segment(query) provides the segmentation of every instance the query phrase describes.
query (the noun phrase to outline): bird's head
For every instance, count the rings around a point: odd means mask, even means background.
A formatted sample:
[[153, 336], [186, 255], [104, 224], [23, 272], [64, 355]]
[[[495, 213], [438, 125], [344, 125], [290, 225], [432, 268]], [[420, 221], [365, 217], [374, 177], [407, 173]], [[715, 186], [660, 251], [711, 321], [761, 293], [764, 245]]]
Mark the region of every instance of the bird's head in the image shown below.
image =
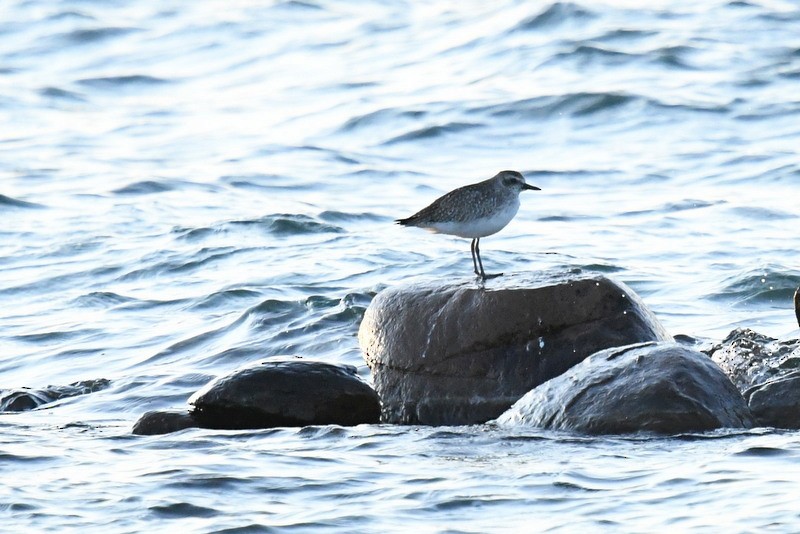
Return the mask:
[[517, 192], [520, 192], [526, 190], [540, 190], [540, 188], [526, 183], [522, 174], [516, 171], [506, 170], [499, 173], [494, 177], [504, 186]]

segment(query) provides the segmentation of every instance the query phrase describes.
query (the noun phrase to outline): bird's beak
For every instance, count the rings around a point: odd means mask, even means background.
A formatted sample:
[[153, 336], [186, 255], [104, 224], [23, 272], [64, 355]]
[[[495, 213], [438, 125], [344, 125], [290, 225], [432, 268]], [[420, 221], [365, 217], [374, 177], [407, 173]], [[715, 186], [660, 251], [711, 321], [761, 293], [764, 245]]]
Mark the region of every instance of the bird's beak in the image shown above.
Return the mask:
[[523, 190], [541, 190], [540, 188], [532, 185], [526, 184], [523, 185]]

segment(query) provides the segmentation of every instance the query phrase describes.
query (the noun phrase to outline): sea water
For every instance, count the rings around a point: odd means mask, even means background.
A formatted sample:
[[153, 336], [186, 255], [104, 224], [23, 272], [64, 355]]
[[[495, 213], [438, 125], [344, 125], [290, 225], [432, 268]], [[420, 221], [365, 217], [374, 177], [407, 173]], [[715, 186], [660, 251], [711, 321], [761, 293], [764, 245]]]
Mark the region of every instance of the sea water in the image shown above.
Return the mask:
[[185, 409], [187, 397], [212, 378], [264, 357], [289, 354], [354, 365], [370, 380], [355, 337], [362, 314], [377, 291], [411, 281], [472, 278], [468, 241], [395, 226], [392, 219], [410, 215], [446, 191], [513, 168], [543, 190], [523, 193], [520, 212], [506, 229], [480, 243], [487, 271], [517, 273], [547, 269], [597, 271], [631, 286], [673, 335], [687, 335], [708, 346], [739, 326], [784, 339], [799, 335], [790, 299], [800, 280], [797, 256], [800, 177], [800, 6], [789, 1], [613, 2], [200, 1], [5, 0], [0, 15], [0, 389], [37, 388], [106, 379], [109, 387], [28, 412], [0, 414], [0, 513], [4, 532], [282, 532], [795, 531], [800, 529], [800, 433], [767, 429], [682, 435], [586, 437], [525, 428], [364, 426], [290, 428], [255, 431], [188, 430], [165, 436], [131, 436], [131, 425], [148, 409]]

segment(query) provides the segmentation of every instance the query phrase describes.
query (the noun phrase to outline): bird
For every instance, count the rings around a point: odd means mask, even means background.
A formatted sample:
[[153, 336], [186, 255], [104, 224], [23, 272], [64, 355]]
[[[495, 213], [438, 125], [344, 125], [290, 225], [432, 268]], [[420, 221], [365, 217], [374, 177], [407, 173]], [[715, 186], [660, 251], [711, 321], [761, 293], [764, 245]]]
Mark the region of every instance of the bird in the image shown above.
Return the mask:
[[480, 238], [495, 234], [505, 227], [515, 216], [520, 206], [519, 195], [522, 191], [531, 190], [540, 191], [539, 187], [527, 184], [523, 175], [519, 172], [511, 170], [504, 170], [487, 180], [457, 188], [434, 200], [431, 204], [409, 217], [395, 220], [398, 225], [424, 228], [432, 232], [453, 235], [464, 238], [472, 238], [471, 251], [475, 275], [484, 280], [502, 275], [502, 273], [487, 275], [484, 270], [480, 254], [479, 244]]

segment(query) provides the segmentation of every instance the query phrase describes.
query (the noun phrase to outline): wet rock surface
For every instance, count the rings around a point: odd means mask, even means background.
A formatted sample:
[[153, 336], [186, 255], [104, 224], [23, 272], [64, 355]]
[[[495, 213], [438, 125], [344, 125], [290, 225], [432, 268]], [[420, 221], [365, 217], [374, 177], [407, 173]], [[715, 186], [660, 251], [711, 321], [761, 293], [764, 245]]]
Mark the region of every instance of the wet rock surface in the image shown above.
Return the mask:
[[334, 424], [348, 426], [366, 423], [378, 423], [380, 414], [380, 404], [376, 392], [358, 377], [355, 367], [293, 358], [273, 358], [244, 367], [212, 381], [190, 398], [189, 403], [194, 406], [192, 417], [203, 427], [226, 429], [241, 429]]
[[749, 389], [744, 395], [754, 416], [760, 425], [791, 429], [800, 429], [800, 371], [795, 371]]
[[720, 428], [749, 428], [755, 424], [746, 402], [726, 375], [705, 354], [671, 343], [654, 343], [604, 350], [591, 356], [562, 375], [544, 383], [527, 394], [496, 420], [499, 425], [526, 425], [548, 429], [574, 431], [592, 434], [614, 434], [646, 431], [669, 434], [691, 431], [702, 431]]
[[728, 374], [747, 400], [753, 414], [759, 425], [793, 429], [800, 428], [800, 339], [780, 340], [761, 334], [750, 329], [736, 329], [729, 334], [726, 339], [708, 351], [714, 361]]
[[779, 377], [800, 369], [800, 340], [789, 340], [781, 341], [746, 328], [739, 328], [734, 330], [720, 343], [713, 347], [707, 352], [731, 379], [739, 390], [743, 392], [754, 386]]
[[200, 426], [188, 411], [154, 411], [148, 412], [141, 416], [133, 426], [132, 433], [139, 435], [154, 435], [165, 434]]
[[646, 341], [661, 341], [670, 339], [660, 324], [632, 290], [601, 275], [593, 274], [544, 272], [523, 276], [506, 276], [486, 282], [485, 287], [473, 281], [449, 284], [415, 284], [386, 289], [378, 294], [367, 309], [359, 331], [359, 341], [383, 406], [382, 421], [392, 423], [446, 425], [482, 423], [495, 418], [534, 387], [566, 371], [591, 354], [605, 348]]
[[163, 434], [194, 427], [221, 429], [253, 429], [283, 426], [332, 425], [350, 426], [366, 423], [379, 423], [380, 403], [376, 392], [358, 377], [355, 366], [337, 365], [290, 356], [271, 358], [250, 364], [213, 380], [190, 397], [191, 410], [146, 412], [135, 424], [131, 432], [141, 435]]
[[0, 390], [0, 412], [15, 412], [31, 410], [64, 398], [92, 393], [107, 388], [110, 383], [108, 379], [95, 379], [76, 382], [65, 386], [49, 386], [39, 389], [23, 387], [14, 389]]

